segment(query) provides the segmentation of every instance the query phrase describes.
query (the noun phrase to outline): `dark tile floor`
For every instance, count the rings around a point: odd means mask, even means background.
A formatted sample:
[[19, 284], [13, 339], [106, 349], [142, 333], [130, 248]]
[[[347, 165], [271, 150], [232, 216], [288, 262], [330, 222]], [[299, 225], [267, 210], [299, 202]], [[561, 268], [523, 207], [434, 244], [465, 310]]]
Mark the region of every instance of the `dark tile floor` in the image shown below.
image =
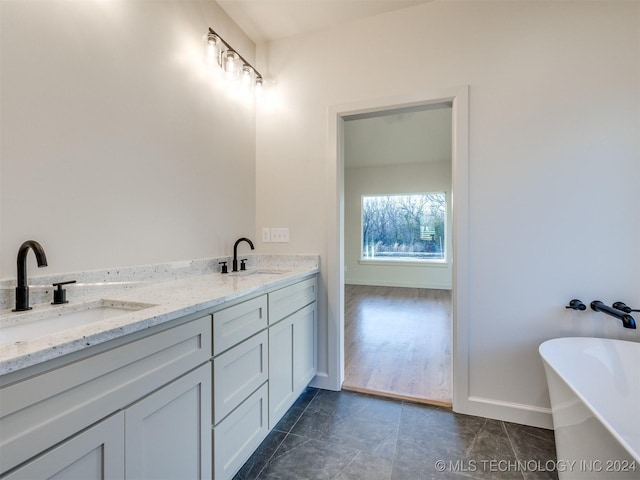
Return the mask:
[[422, 479], [557, 479], [557, 474], [552, 469], [556, 458], [553, 431], [472, 416], [456, 414], [449, 409], [387, 399], [345, 391], [337, 392], [308, 388], [238, 473], [233, 480], [269, 479], [290, 480], [315, 479], [417, 480]]

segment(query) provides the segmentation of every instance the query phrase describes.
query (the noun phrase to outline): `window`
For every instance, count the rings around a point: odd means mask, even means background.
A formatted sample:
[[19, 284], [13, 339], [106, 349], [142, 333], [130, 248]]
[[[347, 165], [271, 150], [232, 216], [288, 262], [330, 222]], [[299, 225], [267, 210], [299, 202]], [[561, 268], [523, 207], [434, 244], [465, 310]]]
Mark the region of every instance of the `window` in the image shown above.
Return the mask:
[[443, 262], [445, 258], [446, 193], [426, 193], [424, 194], [362, 196], [362, 260], [415, 261], [436, 261]]

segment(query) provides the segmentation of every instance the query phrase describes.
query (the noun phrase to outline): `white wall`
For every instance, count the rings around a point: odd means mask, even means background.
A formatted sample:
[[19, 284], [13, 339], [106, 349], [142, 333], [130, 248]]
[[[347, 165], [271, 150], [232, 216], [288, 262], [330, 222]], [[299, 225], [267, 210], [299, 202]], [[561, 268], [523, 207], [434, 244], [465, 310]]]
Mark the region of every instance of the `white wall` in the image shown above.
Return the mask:
[[[345, 284], [425, 288], [450, 289], [452, 280], [450, 263], [418, 263], [386, 265], [382, 262], [360, 262], [362, 234], [361, 199], [363, 195], [406, 194], [433, 192], [446, 192], [448, 208], [451, 204], [451, 161], [376, 167], [344, 168], [344, 226]], [[447, 207], [447, 253], [451, 254], [451, 212]]]
[[[572, 335], [594, 335], [639, 340], [637, 331], [624, 330], [613, 318], [594, 312], [571, 312], [563, 308], [571, 298], [640, 304], [640, 4], [633, 2], [434, 2], [309, 34], [277, 41], [258, 49], [270, 83], [271, 95], [257, 110], [257, 227], [284, 224], [291, 227], [290, 251], [319, 251], [323, 256], [322, 272], [327, 272], [327, 232], [328, 116], [329, 106], [461, 85], [470, 85], [469, 206], [469, 345], [457, 345], [469, 351], [468, 399], [464, 411], [529, 423], [539, 423], [549, 404], [545, 378], [536, 347], [547, 338]], [[336, 323], [337, 312], [328, 311], [320, 332], [320, 369], [327, 371], [327, 324]], [[278, 251], [286, 246], [270, 244], [267, 250]]]
[[[63, 272], [181, 260], [229, 254], [235, 239], [255, 232], [255, 106], [215, 84], [202, 63], [202, 38], [210, 25], [250, 61], [255, 57], [255, 46], [215, 2], [174, 0], [152, 1], [91, 0], [81, 1], [37, 1], [3, 0], [0, 4], [1, 111], [2, 115], [0, 154], [0, 278], [14, 277], [16, 253], [23, 240], [34, 239], [43, 243], [49, 262], [47, 273]], [[31, 274], [36, 261], [28, 260]]]

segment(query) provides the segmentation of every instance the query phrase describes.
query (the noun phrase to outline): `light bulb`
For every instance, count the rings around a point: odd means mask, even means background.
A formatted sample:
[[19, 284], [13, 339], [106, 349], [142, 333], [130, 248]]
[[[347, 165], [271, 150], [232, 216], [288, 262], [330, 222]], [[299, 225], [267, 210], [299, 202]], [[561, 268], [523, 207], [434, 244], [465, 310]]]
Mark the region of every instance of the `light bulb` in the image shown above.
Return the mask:
[[255, 91], [256, 95], [260, 95], [262, 93], [263, 85], [263, 78], [259, 75], [257, 75], [255, 81]]
[[242, 68], [242, 84], [244, 88], [249, 89], [253, 87], [253, 74], [254, 72], [252, 67], [246, 64], [244, 64]]
[[220, 66], [220, 45], [221, 43], [219, 37], [209, 32], [206, 36], [205, 63], [210, 66]]
[[225, 77], [230, 80], [234, 80], [238, 79], [240, 75], [240, 71], [239, 58], [238, 54], [232, 50], [227, 50], [223, 55], [223, 63], [222, 65]]

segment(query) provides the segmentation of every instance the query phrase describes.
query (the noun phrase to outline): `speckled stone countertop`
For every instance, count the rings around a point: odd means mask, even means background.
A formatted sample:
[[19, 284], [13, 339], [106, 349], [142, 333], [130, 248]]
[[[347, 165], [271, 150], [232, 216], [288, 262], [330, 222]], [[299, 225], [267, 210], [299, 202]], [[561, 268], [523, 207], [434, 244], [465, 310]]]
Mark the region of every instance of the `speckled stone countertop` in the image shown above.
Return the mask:
[[[200, 269], [185, 269], [175, 278], [148, 274], [149, 267], [140, 267], [139, 272], [131, 268], [129, 274], [139, 280], [145, 270], [145, 281], [127, 283], [125, 277], [103, 289], [93, 288], [90, 293], [75, 299], [71, 291], [67, 294], [68, 304], [56, 306], [45, 303], [33, 305], [33, 311], [17, 313], [9, 309], [0, 311], [0, 376], [136, 332], [246, 296], [259, 294], [319, 272], [319, 257], [315, 255], [255, 255], [249, 263], [249, 272], [257, 270], [260, 274], [222, 274]], [[22, 341], [7, 340], [12, 325], [35, 321], [89, 308], [97, 303], [123, 308], [122, 313], [106, 319], [49, 333]], [[82, 274], [74, 274], [83, 282]], [[126, 309], [126, 307], [143, 308], [136, 310]], [[4, 327], [7, 335], [3, 338], [2, 333]], [[217, 266], [217, 260], [208, 263]]]

